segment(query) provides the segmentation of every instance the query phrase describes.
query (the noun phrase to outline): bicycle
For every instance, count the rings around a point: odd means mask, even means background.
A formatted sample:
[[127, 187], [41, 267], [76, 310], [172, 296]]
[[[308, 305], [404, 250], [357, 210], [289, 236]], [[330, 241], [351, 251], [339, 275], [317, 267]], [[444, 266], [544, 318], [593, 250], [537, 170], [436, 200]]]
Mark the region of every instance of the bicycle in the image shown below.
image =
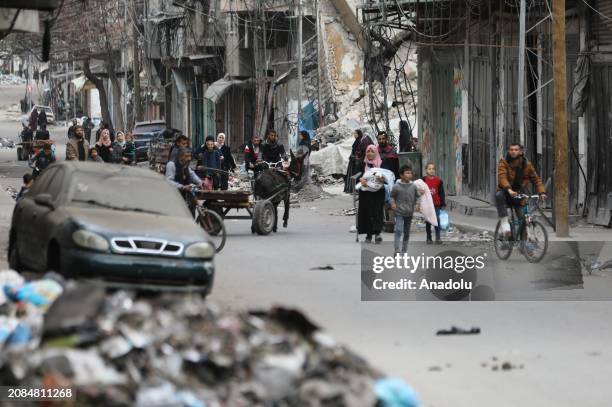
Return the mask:
[[[510, 235], [502, 235], [500, 231], [501, 225], [501, 218], [497, 223], [494, 236], [494, 245], [497, 256], [502, 260], [507, 260], [510, 256], [513, 250], [516, 245], [529, 263], [537, 263], [541, 261], [547, 252], [548, 244], [548, 234], [542, 223], [536, 220], [534, 213], [539, 210], [540, 200], [539, 195], [532, 195], [518, 194], [513, 199], [527, 199], [527, 204], [520, 208], [512, 209], [510, 221], [511, 231]], [[515, 211], [523, 211], [523, 217], [518, 216]]]
[[222, 250], [226, 242], [227, 235], [226, 230], [222, 216], [213, 210], [206, 208], [202, 204], [197, 198], [197, 186], [193, 185], [191, 191], [192, 198], [194, 205], [194, 217], [196, 221], [207, 233], [211, 237], [211, 242], [215, 248], [215, 251], [218, 253]]

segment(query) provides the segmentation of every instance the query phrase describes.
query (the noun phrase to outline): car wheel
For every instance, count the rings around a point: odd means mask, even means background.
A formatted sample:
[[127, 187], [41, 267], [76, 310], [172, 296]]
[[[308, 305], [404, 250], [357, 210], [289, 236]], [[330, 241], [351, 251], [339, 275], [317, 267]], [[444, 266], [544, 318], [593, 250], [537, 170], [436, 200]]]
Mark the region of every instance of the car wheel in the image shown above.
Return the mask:
[[9, 267], [14, 270], [20, 272], [22, 267], [21, 264], [17, 247], [16, 238], [11, 242], [9, 249]]

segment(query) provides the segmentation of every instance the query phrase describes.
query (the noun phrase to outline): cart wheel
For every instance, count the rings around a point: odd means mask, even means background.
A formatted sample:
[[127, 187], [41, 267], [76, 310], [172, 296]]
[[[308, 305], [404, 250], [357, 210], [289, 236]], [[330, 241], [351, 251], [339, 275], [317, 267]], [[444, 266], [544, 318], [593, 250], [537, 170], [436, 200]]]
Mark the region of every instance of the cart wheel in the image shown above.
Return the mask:
[[223, 249], [226, 241], [226, 231], [222, 217], [214, 211], [202, 208], [198, 208], [198, 217], [197, 222], [209, 235], [217, 253]]
[[18, 147], [17, 150], [17, 160], [19, 161], [23, 161], [23, 149], [22, 147]]
[[276, 219], [276, 215], [274, 205], [270, 201], [264, 200], [256, 203], [253, 212], [253, 216], [252, 227], [257, 234], [262, 235], [267, 235], [272, 232]]

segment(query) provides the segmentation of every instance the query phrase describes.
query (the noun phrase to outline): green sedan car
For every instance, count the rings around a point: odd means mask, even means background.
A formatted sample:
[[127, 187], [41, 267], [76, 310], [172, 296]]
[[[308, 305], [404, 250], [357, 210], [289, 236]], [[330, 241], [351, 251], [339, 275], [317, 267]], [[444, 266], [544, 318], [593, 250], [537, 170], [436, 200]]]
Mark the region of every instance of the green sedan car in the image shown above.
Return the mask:
[[198, 290], [206, 294], [210, 292], [214, 276], [214, 248], [204, 230], [196, 224], [179, 192], [160, 175], [146, 169], [118, 165], [71, 161], [54, 164], [46, 169], [15, 207], [10, 232], [9, 259], [12, 269], [44, 272], [52, 269], [70, 278], [85, 279], [99, 279], [143, 288], [164, 286], [180, 290]]

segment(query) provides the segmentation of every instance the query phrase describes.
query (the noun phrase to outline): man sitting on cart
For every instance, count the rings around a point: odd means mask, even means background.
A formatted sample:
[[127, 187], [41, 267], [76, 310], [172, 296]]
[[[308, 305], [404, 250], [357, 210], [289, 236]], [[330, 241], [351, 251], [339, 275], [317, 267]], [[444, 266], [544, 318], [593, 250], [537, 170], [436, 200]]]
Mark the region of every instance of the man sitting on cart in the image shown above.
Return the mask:
[[32, 176], [35, 178], [51, 164], [55, 162], [56, 160], [55, 156], [52, 150], [52, 144], [44, 144], [42, 149], [39, 150], [30, 161], [30, 165], [33, 169]]
[[193, 185], [203, 186], [203, 182], [190, 167], [192, 156], [191, 151], [187, 149], [179, 149], [175, 160], [167, 162], [165, 175], [167, 180], [178, 189], [186, 200], [192, 213], [195, 206], [195, 201], [191, 192]]
[[262, 148], [262, 160], [271, 163], [277, 163], [281, 161], [286, 161], [287, 157], [284, 146], [278, 142], [278, 136], [275, 130], [269, 129], [266, 134], [266, 142]]

